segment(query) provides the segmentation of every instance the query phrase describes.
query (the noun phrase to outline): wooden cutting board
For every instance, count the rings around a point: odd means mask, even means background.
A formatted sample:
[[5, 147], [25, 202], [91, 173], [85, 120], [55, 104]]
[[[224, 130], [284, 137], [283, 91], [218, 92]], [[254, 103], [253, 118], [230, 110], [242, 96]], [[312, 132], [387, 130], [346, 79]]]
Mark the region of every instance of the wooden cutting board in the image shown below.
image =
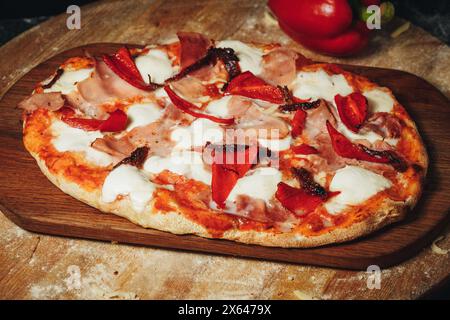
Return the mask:
[[94, 55], [113, 52], [121, 45], [101, 43], [79, 47], [60, 53], [34, 68], [9, 89], [0, 102], [0, 144], [3, 155], [0, 159], [0, 209], [14, 222], [22, 228], [32, 231], [57, 235], [113, 241], [160, 247], [299, 263], [354, 269], [366, 269], [368, 265], [375, 264], [381, 267], [391, 266], [415, 254], [431, 241], [445, 226], [449, 219], [450, 198], [448, 194], [450, 182], [446, 177], [450, 174], [450, 142], [448, 128], [450, 121], [450, 110], [447, 98], [426, 81], [409, 73], [397, 70], [345, 65], [345, 69], [368, 77], [381, 85], [391, 88], [398, 99], [406, 108], [416, 122], [427, 146], [430, 157], [430, 167], [424, 194], [418, 205], [405, 221], [385, 228], [365, 238], [347, 243], [308, 249], [286, 249], [247, 245], [224, 240], [212, 240], [189, 235], [181, 236], [155, 230], [142, 228], [114, 215], [103, 214], [65, 194], [50, 183], [40, 171], [32, 158], [23, 148], [20, 119], [21, 111], [14, 108], [16, 104], [32, 91], [35, 84], [50, 75], [68, 57], [80, 55], [87, 51]]

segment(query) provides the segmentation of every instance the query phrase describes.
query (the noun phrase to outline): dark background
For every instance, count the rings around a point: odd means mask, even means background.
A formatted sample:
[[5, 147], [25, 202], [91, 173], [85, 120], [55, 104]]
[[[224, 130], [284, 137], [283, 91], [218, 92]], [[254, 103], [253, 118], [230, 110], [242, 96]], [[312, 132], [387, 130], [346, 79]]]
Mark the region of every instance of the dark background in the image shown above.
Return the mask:
[[[80, 5], [86, 4], [95, 1], [89, 0], [41, 0], [32, 2], [19, 0], [13, 1], [7, 1], [3, 0], [0, 3], [0, 46], [24, 31], [55, 15], [65, 12], [68, 6], [73, 4]], [[429, 32], [444, 42], [450, 45], [450, 0], [390, 0], [394, 3], [396, 10], [396, 15], [405, 18]], [[441, 287], [430, 293], [424, 298], [429, 299], [448, 299], [450, 296], [450, 284], [448, 282]]]
[[[65, 12], [67, 7], [72, 4], [82, 5], [94, 1], [90, 0], [42, 0], [30, 2], [21, 0], [11, 1], [2, 0], [0, 3], [0, 46], [20, 33], [41, 22], [54, 15]], [[403, 17], [420, 26], [440, 39], [450, 45], [450, 0], [391, 0], [394, 4], [396, 8], [396, 15]]]

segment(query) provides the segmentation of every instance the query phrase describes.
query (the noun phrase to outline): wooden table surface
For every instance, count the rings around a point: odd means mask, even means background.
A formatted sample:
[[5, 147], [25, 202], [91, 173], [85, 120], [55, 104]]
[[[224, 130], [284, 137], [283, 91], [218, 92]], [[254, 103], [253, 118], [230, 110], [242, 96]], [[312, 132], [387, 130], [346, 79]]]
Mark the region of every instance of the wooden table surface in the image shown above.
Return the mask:
[[[410, 299], [417, 298], [437, 288], [450, 278], [450, 260], [447, 254], [440, 254], [428, 247], [415, 257], [397, 266], [381, 271], [381, 289], [368, 289], [367, 284], [370, 275], [365, 272], [358, 272], [183, 252], [41, 235], [24, 231], [0, 214], [0, 298], [33, 299], [47, 298], [56, 299], [181, 299], [293, 299], [306, 298], [329, 299]], [[283, 34], [267, 12], [265, 1], [215, 0], [161, 0], [151, 1], [137, 0], [133, 1], [100, 1], [81, 8], [81, 30], [68, 30], [66, 26], [67, 15], [63, 14], [47, 21], [18, 36], [0, 48], [0, 97], [23, 75], [33, 67], [58, 52], [91, 42], [150, 43], [169, 37], [179, 30], [202, 32], [215, 39], [235, 38], [246, 41], [277, 42], [291, 46], [310, 57], [319, 60], [392, 68], [411, 72], [426, 79], [450, 97], [450, 48], [418, 27], [413, 26], [394, 40], [389, 35], [391, 30], [381, 30], [364, 54], [350, 59], [338, 59], [317, 55], [296, 44]], [[448, 228], [438, 246], [444, 249], [450, 248], [450, 229]], [[21, 177], [19, 173], [17, 178], [25, 182], [33, 177]], [[405, 22], [396, 20], [393, 25]]]

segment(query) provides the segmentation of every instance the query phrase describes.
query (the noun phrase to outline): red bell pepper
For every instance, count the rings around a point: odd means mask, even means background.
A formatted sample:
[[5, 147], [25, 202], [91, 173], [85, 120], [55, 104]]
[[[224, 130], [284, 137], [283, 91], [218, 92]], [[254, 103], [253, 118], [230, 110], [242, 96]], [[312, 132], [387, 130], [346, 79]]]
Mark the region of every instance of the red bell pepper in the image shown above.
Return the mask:
[[340, 56], [345, 56], [354, 54], [360, 51], [368, 44], [370, 36], [370, 31], [360, 16], [362, 11], [364, 11], [366, 6], [374, 4], [380, 5], [380, 1], [362, 0], [310, 0], [306, 1], [290, 0], [269, 0], [269, 7], [278, 19], [280, 27], [291, 37], [305, 46], [309, 48], [326, 54]]
[[252, 146], [223, 145], [222, 148], [213, 150], [212, 177], [211, 190], [212, 188], [212, 198], [219, 208], [225, 208], [225, 202], [238, 180], [244, 176], [256, 162], [258, 153]]
[[300, 135], [301, 135], [302, 132], [305, 126], [307, 114], [304, 110], [299, 109], [295, 112], [291, 125], [292, 127], [291, 134], [294, 138]]
[[273, 13], [277, 16], [279, 20], [292, 29], [309, 37], [335, 37], [348, 29], [353, 21], [352, 9], [347, 0], [310, 0], [306, 1], [290, 0], [269, 0], [268, 4]]
[[311, 194], [303, 189], [297, 188], [290, 186], [283, 182], [280, 182], [277, 187], [277, 190], [275, 196], [285, 208], [299, 216], [304, 215], [313, 211], [324, 201], [322, 197], [318, 195]]
[[365, 161], [392, 165], [397, 170], [401, 172], [405, 171], [407, 167], [406, 163], [393, 152], [388, 150], [382, 151], [373, 150], [360, 144], [354, 144], [342, 134], [339, 132], [327, 121], [326, 125], [330, 136], [333, 149], [341, 157]]
[[191, 103], [179, 97], [169, 86], [165, 86], [164, 89], [168, 95], [173, 104], [178, 108], [183, 111], [197, 118], [204, 118], [220, 124], [230, 125], [234, 123], [234, 118], [219, 118], [212, 115], [206, 114], [194, 110], [197, 109], [198, 111], [198, 107]]
[[366, 97], [360, 93], [354, 92], [344, 97], [338, 94], [334, 98], [337, 108], [340, 117], [345, 126], [353, 132], [357, 133], [362, 125], [365, 121], [367, 117], [368, 111], [368, 105]]
[[126, 113], [119, 109], [118, 109], [111, 113], [107, 120], [79, 118], [72, 117], [74, 113], [69, 111], [63, 110], [61, 120], [73, 127], [81, 129], [88, 131], [94, 131], [99, 130], [102, 132], [117, 132], [121, 131], [125, 129], [127, 124], [128, 118]]
[[307, 144], [300, 144], [302, 145], [292, 146], [291, 149], [295, 154], [307, 155], [314, 154], [318, 154], [319, 152], [317, 149]]
[[249, 71], [240, 74], [231, 80], [226, 88], [225, 93], [230, 94], [239, 95], [255, 99], [258, 99], [278, 104], [284, 103], [284, 95], [282, 91], [279, 87], [273, 86], [269, 84], [263, 80], [257, 77]]
[[307, 47], [313, 50], [326, 54], [336, 56], [349, 56], [357, 53], [367, 46], [369, 39], [369, 30], [367, 30], [363, 22], [357, 23], [342, 33], [337, 36], [329, 38], [325, 38], [309, 37], [297, 32], [287, 25], [280, 21], [279, 23], [281, 28], [292, 38]]
[[331, 197], [332, 197], [340, 193], [338, 192], [327, 192], [324, 188], [314, 181], [311, 174], [305, 168], [293, 168], [292, 171], [294, 175], [299, 181], [301, 188], [292, 187], [282, 182], [279, 183], [275, 196], [286, 209], [298, 215], [303, 215], [313, 211], [322, 203]]
[[112, 55], [103, 55], [102, 59], [107, 66], [115, 73], [121, 78], [133, 86], [141, 90], [150, 91], [154, 90], [160, 86], [153, 83], [148, 84], [143, 80], [141, 75], [127, 47], [123, 47], [118, 50], [118, 52]]

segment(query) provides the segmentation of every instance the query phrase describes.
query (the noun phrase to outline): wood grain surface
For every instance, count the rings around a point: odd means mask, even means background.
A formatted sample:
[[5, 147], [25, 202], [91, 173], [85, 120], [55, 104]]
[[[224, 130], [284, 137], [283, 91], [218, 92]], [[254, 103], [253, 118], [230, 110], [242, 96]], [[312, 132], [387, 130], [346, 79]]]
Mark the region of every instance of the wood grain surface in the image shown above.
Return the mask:
[[[447, 223], [450, 217], [447, 212], [450, 207], [450, 197], [446, 196], [450, 186], [450, 180], [437, 179], [437, 172], [450, 176], [450, 169], [444, 159], [450, 158], [450, 141], [447, 137], [447, 125], [450, 121], [450, 110], [447, 99], [435, 88], [423, 80], [409, 73], [388, 69], [343, 65], [345, 69], [366, 76], [381, 85], [389, 87], [409, 113], [413, 115], [429, 150], [430, 164], [428, 179], [434, 184], [427, 184], [419, 204], [406, 220], [401, 223], [385, 228], [370, 236], [347, 243], [308, 249], [288, 249], [246, 245], [230, 241], [206, 239], [188, 235], [182, 236], [139, 227], [120, 217], [106, 215], [68, 196], [46, 181], [46, 177], [42, 175], [34, 160], [24, 149], [20, 133], [22, 126], [17, 122], [22, 112], [14, 107], [32, 91], [36, 83], [51, 76], [58, 66], [69, 58], [83, 55], [87, 52], [95, 56], [116, 52], [120, 44], [99, 43], [82, 46], [58, 54], [34, 68], [12, 86], [0, 101], [0, 145], [4, 154], [13, 155], [12, 157], [0, 157], [0, 167], [4, 168], [0, 173], [0, 207], [11, 220], [26, 230], [51, 234], [163, 247], [280, 261], [365, 270], [370, 265], [388, 267], [409, 258], [431, 242]], [[14, 178], [18, 173], [35, 178], [28, 184]], [[130, 44], [126, 45], [131, 48], [137, 46]]]
[[[395, 267], [381, 270], [381, 289], [369, 290], [366, 284], [369, 275], [363, 272], [348, 271], [182, 252], [45, 236], [23, 231], [0, 215], [0, 298], [270, 298], [297, 298], [306, 297], [327, 299], [336, 298], [416, 298], [440, 286], [449, 276], [450, 265], [448, 255], [426, 248], [415, 257]], [[415, 26], [396, 39], [389, 38], [389, 30], [383, 30], [375, 37], [366, 52], [355, 58], [344, 60], [320, 56], [307, 51], [287, 38], [268, 15], [264, 1], [174, 1], [102, 1], [82, 8], [82, 28], [78, 30], [66, 30], [64, 15], [51, 19], [16, 38], [0, 48], [1, 61], [13, 61], [0, 65], [0, 95], [4, 94], [18, 79], [44, 60], [63, 50], [92, 42], [151, 43], [173, 35], [177, 30], [198, 31], [217, 39], [234, 38], [246, 41], [277, 42], [290, 46], [315, 59], [342, 63], [367, 65], [400, 69], [414, 73], [426, 79], [448, 96], [450, 92], [449, 58], [450, 48]], [[7, 176], [7, 182], [15, 180], [31, 186], [49, 182], [41, 177], [20, 172]], [[448, 118], [448, 112], [428, 115], [425, 109], [412, 114], [414, 118], [420, 117], [428, 128], [437, 127], [439, 115]], [[51, 196], [48, 188], [43, 188], [26, 201], [45, 211], [44, 198]], [[445, 187], [445, 170], [432, 171], [433, 180], [428, 188]], [[20, 149], [3, 156], [26, 167], [30, 159], [21, 155]], [[436, 142], [446, 141], [448, 150], [448, 134], [442, 130], [438, 141], [427, 141], [439, 151], [442, 146]], [[20, 132], [5, 132], [1, 132], [11, 140], [20, 139]], [[436, 159], [449, 165], [449, 156], [436, 152]], [[409, 95], [428, 96], [420, 94], [421, 88], [414, 87]], [[450, 242], [447, 236], [438, 245], [446, 249]], [[16, 207], [24, 200], [18, 195], [12, 198]], [[438, 199], [443, 205], [448, 197], [443, 191]], [[60, 204], [66, 208], [72, 207], [72, 202]]]

